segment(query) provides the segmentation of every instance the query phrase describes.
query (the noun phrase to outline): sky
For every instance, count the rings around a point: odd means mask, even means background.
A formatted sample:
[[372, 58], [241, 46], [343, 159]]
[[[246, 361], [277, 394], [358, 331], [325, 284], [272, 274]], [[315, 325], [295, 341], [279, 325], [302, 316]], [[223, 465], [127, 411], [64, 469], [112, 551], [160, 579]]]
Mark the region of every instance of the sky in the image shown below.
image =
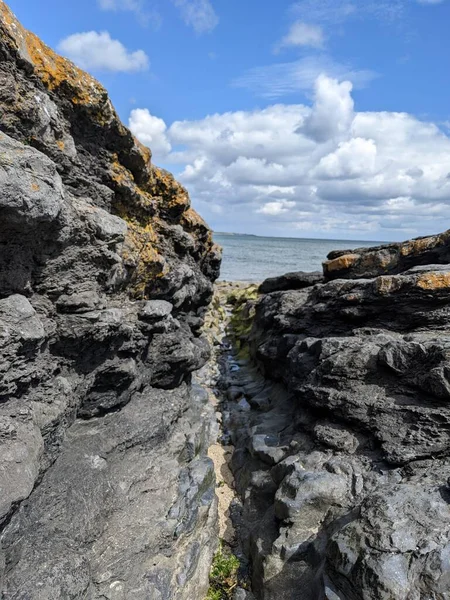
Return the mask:
[[450, 229], [450, 38], [448, 34], [450, 0], [76, 0], [8, 0], [19, 20], [49, 45], [98, 78], [105, 85], [120, 116], [138, 138], [152, 149], [154, 163], [173, 172], [189, 191], [194, 206], [214, 230], [277, 236], [367, 240], [400, 240]]

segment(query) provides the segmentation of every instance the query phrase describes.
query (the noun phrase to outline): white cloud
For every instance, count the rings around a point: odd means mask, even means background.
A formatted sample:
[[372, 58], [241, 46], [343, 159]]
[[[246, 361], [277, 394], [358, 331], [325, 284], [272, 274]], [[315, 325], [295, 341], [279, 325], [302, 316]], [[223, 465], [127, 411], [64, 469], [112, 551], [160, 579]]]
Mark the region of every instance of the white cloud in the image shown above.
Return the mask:
[[[179, 121], [164, 129], [164, 124], [147, 112], [135, 113], [132, 122], [142, 124], [141, 134], [134, 125], [134, 131], [144, 143], [149, 132], [166, 165], [171, 165], [188, 188], [196, 208], [219, 230], [243, 230], [285, 235], [314, 234], [342, 237], [385, 239], [393, 236], [401, 238], [445, 229], [450, 219], [450, 139], [435, 124], [420, 121], [411, 114], [383, 112], [358, 112], [354, 110], [350, 83], [319, 77], [313, 106], [277, 104], [261, 110], [231, 112], [212, 115], [196, 121]], [[167, 154], [169, 143], [175, 149]]]
[[182, 18], [187, 25], [192, 27], [198, 34], [210, 32], [218, 25], [219, 19], [210, 1], [208, 0], [172, 0], [173, 4], [180, 10]]
[[268, 202], [258, 210], [259, 213], [271, 216], [276, 216], [286, 212], [291, 208], [295, 207], [296, 202], [292, 201], [279, 200], [281, 201]]
[[409, 0], [301, 0], [291, 5], [291, 12], [293, 16], [309, 22], [318, 23], [331, 26], [342, 24], [351, 19], [370, 18], [384, 21], [393, 22], [404, 19], [405, 9]]
[[100, 71], [127, 72], [141, 71], [149, 68], [149, 58], [142, 49], [134, 52], [129, 52], [120, 41], [112, 39], [108, 32], [103, 32], [89, 31], [91, 32], [77, 33], [69, 36], [61, 41], [58, 46], [58, 50], [69, 58], [83, 69]]
[[313, 88], [318, 77], [322, 74], [340, 80], [350, 80], [356, 89], [363, 88], [378, 75], [371, 70], [355, 70], [350, 66], [336, 61], [325, 54], [310, 56], [292, 62], [275, 64], [250, 69], [231, 83], [235, 87], [240, 87], [249, 89], [259, 96], [270, 98], [278, 98], [301, 91], [308, 91]]
[[138, 11], [142, 9], [142, 0], [98, 0], [98, 4], [102, 10], [121, 10]]
[[341, 142], [336, 150], [321, 159], [314, 173], [320, 178], [329, 179], [349, 179], [362, 177], [373, 174], [375, 171], [377, 153], [377, 149], [374, 141], [361, 138], [353, 138], [345, 142]]
[[354, 103], [350, 94], [353, 86], [349, 81], [339, 82], [321, 74], [317, 79], [315, 85], [315, 102], [313, 108], [301, 128], [301, 132], [318, 142], [323, 142], [342, 133], [348, 129], [353, 118]]
[[130, 115], [129, 127], [133, 134], [144, 144], [150, 147], [155, 157], [161, 160], [171, 151], [171, 146], [166, 134], [167, 127], [163, 120], [150, 114], [149, 109], [133, 109]]
[[279, 51], [283, 48], [290, 47], [298, 47], [307, 46], [315, 48], [321, 48], [324, 46], [325, 38], [322, 27], [310, 24], [300, 21], [296, 21], [291, 26], [288, 32], [275, 47], [275, 51]]
[[138, 18], [140, 22], [144, 25], [151, 23], [154, 27], [156, 29], [160, 27], [162, 20], [161, 16], [157, 10], [153, 7], [147, 6], [146, 0], [96, 0], [100, 8], [105, 11], [128, 11], [134, 13]]
[[419, 4], [429, 4], [433, 5], [435, 4], [439, 4], [445, 1], [446, 0], [417, 0]]

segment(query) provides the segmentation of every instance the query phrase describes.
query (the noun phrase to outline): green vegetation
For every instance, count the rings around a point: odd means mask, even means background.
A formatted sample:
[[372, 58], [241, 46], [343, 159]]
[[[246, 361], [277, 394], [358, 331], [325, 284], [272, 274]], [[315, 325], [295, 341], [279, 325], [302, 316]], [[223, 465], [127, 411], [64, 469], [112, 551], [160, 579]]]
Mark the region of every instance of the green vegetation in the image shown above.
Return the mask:
[[238, 558], [221, 544], [220, 547], [213, 560], [210, 575], [210, 588], [206, 600], [231, 600], [234, 588], [238, 585], [238, 572], [240, 565]]
[[233, 312], [230, 320], [231, 332], [235, 346], [238, 350], [238, 357], [242, 359], [249, 359], [249, 340], [255, 314], [255, 307], [256, 303], [259, 298], [258, 289], [258, 285], [252, 285], [242, 289], [235, 290], [228, 295], [227, 302], [233, 306]]

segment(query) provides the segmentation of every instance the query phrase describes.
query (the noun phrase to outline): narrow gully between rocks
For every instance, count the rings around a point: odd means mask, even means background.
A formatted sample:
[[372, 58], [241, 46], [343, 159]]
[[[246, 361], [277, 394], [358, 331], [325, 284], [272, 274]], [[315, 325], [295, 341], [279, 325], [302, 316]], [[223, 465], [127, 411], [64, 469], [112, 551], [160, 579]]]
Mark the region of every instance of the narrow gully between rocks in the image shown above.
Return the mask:
[[247, 359], [239, 357], [239, 351], [233, 343], [233, 332], [231, 323], [233, 308], [229, 301], [234, 292], [245, 291], [249, 284], [220, 282], [216, 284], [214, 298], [205, 322], [205, 334], [208, 338], [211, 346], [211, 360], [195, 375], [195, 380], [207, 390], [210, 402], [214, 407], [217, 420], [217, 441], [209, 449], [208, 456], [213, 461], [216, 478], [216, 494], [218, 502], [219, 540], [219, 554], [235, 557], [239, 560], [239, 567], [228, 580], [219, 583], [220, 592], [214, 595], [213, 579], [208, 599], [233, 600], [253, 600], [254, 596], [251, 591], [251, 568], [245, 543], [242, 500], [237, 492], [233, 470], [233, 458], [235, 450], [233, 443], [233, 430], [237, 423], [245, 421], [251, 407], [246, 398], [244, 385], [252, 385], [255, 381]]
[[[239, 347], [236, 324], [233, 320], [233, 312], [236, 302], [251, 297], [256, 287], [247, 283], [216, 283], [215, 295], [204, 327], [212, 348], [212, 359], [196, 376], [196, 381], [207, 389], [210, 401], [215, 408], [218, 425], [218, 438], [216, 443], [210, 447], [208, 455], [213, 460], [216, 476], [216, 492], [218, 503], [220, 553], [238, 557], [239, 569], [227, 583], [219, 585], [220, 593], [206, 598], [225, 600], [251, 600], [262, 597], [261, 590], [251, 590], [254, 572], [251, 529], [262, 517], [273, 497], [264, 502], [266, 480], [258, 482], [262, 461], [270, 465], [275, 463], [281, 439], [279, 434], [273, 435], [258, 423], [257, 413], [269, 409], [272, 394], [277, 395], [277, 401], [285, 391], [266, 381], [252, 365], [244, 349]], [[248, 430], [255, 434], [252, 454], [248, 455], [247, 446], [249, 441]], [[255, 492], [259, 487], [263, 500], [262, 505], [255, 497]], [[269, 493], [274, 490], [269, 485]], [[258, 428], [263, 432], [259, 435]]]

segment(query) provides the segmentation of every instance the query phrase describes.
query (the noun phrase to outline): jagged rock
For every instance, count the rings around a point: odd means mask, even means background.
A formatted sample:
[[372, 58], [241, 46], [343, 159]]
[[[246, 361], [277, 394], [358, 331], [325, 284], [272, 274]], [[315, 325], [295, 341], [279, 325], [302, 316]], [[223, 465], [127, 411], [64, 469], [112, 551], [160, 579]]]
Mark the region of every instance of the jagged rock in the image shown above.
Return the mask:
[[331, 252], [328, 256], [328, 260], [324, 262], [324, 273], [326, 278], [356, 278], [365, 277], [372, 278], [380, 275], [401, 273], [415, 266], [434, 264], [448, 264], [450, 260], [450, 229], [442, 234], [414, 239], [401, 243], [394, 243], [377, 247], [335, 251]]
[[191, 599], [207, 592], [209, 564], [216, 546], [214, 476], [206, 452], [214, 434], [214, 413], [201, 394], [190, 386], [191, 374], [208, 360], [208, 345], [198, 334], [220, 265], [220, 249], [213, 244], [211, 231], [191, 207], [187, 191], [168, 173], [152, 164], [150, 150], [139, 143], [121, 123], [102, 85], [57, 54], [21, 26], [4, 2], [0, 0], [0, 335], [2, 339], [0, 376], [0, 596], [33, 600], [82, 598]]
[[[242, 536], [252, 566], [254, 592], [262, 600], [293, 600], [300, 593], [305, 600], [412, 599], [446, 598], [450, 588], [449, 547], [450, 391], [450, 277], [449, 232], [439, 235], [384, 247], [332, 253], [324, 266], [325, 278], [305, 287], [278, 289], [272, 279], [260, 287], [260, 299], [251, 301], [253, 324], [244, 333], [252, 359], [266, 379], [264, 413], [249, 396], [252, 412], [230, 415], [229, 424], [237, 424], [232, 436], [236, 449], [232, 464], [247, 526]], [[260, 375], [245, 366], [238, 376], [251, 389], [248, 377], [253, 377], [255, 390], [261, 383]]]

